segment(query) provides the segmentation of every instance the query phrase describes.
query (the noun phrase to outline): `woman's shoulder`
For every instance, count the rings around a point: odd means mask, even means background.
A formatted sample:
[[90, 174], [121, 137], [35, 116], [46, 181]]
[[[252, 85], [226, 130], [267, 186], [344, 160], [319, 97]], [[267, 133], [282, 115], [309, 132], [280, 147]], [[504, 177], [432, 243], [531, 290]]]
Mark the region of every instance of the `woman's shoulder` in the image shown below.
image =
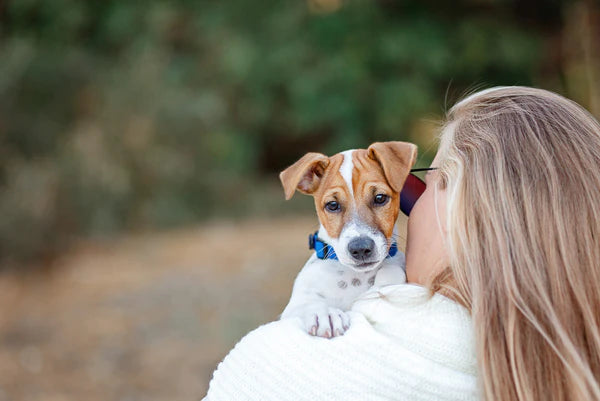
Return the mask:
[[460, 329], [466, 329], [471, 326], [471, 319], [468, 311], [461, 305], [439, 293], [431, 293], [426, 287], [412, 284], [399, 284], [380, 287], [375, 287], [368, 291], [355, 301], [352, 307], [352, 311], [359, 312], [368, 317], [369, 322], [377, 324], [395, 322], [404, 327], [397, 318], [402, 316], [404, 321], [409, 318], [416, 323], [424, 320], [430, 322], [434, 317], [437, 322], [455, 326]]
[[[476, 399], [476, 379], [473, 367], [464, 367], [471, 362], [465, 357], [464, 366], [457, 362], [456, 357], [448, 348], [452, 343], [439, 332], [445, 327], [452, 327], [450, 315], [442, 317], [441, 310], [455, 306], [448, 298], [424, 297], [420, 289], [402, 287], [395, 289], [387, 287], [379, 290], [384, 297], [373, 297], [357, 302], [350, 314], [352, 319], [351, 326], [344, 336], [328, 339], [310, 336], [303, 329], [299, 319], [286, 319], [264, 325], [245, 336], [228, 355], [215, 371], [208, 395], [211, 401], [230, 399], [243, 400], [259, 399], [266, 400], [305, 400], [330, 399], [363, 400], [366, 394], [383, 395], [381, 399], [442, 400]], [[450, 338], [460, 334], [464, 338], [455, 342], [465, 341], [463, 332], [446, 332]], [[431, 311], [423, 310], [421, 318], [413, 309], [427, 308], [428, 304]], [[439, 342], [439, 345], [422, 346], [424, 342]], [[440, 319], [448, 321], [440, 327]], [[394, 300], [397, 295], [403, 300]], [[425, 318], [428, 313], [432, 320]]]
[[409, 284], [401, 284], [372, 289], [356, 301], [352, 308], [354, 312], [360, 313], [370, 324], [374, 330], [389, 337], [397, 344], [434, 362], [468, 374], [476, 375], [476, 359], [473, 327], [469, 312], [459, 304], [440, 294], [433, 294], [425, 287]]

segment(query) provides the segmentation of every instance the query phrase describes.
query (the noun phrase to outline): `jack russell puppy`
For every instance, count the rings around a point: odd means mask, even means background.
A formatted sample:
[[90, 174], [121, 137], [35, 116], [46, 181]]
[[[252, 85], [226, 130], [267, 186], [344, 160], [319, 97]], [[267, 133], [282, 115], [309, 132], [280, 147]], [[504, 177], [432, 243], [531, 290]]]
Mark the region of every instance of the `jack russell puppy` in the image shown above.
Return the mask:
[[290, 300], [280, 318], [300, 317], [308, 334], [328, 338], [343, 335], [350, 325], [350, 319], [346, 312], [356, 298], [371, 287], [406, 282], [404, 254], [398, 250], [396, 242], [397, 234], [396, 223], [400, 206], [400, 195], [411, 168], [416, 160], [417, 149], [414, 144], [403, 142], [381, 142], [372, 144], [368, 149], [349, 150], [330, 157], [319, 153], [309, 153], [279, 174], [287, 200], [291, 199], [296, 190], [313, 196], [320, 224], [319, 230], [309, 237], [309, 247], [315, 251], [296, 278]]

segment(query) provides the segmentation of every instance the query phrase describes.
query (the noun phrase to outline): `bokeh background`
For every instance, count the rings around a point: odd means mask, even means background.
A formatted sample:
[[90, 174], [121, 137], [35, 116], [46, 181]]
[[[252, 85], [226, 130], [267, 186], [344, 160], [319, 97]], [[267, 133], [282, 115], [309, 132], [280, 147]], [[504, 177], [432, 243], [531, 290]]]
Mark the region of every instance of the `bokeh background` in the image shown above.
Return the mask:
[[299, 196], [285, 203], [276, 173], [310, 150], [330, 154], [384, 140], [406, 140], [420, 146], [419, 166], [427, 166], [435, 153], [437, 128], [445, 112], [456, 100], [473, 90], [496, 85], [528, 85], [549, 89], [570, 97], [600, 117], [600, 4], [595, 0], [359, 0], [149, 1], [3, 0], [0, 9], [0, 400], [185, 400], [202, 398], [215, 365], [244, 333], [277, 317], [289, 297], [293, 280], [307, 257], [306, 235], [317, 226], [311, 198]]

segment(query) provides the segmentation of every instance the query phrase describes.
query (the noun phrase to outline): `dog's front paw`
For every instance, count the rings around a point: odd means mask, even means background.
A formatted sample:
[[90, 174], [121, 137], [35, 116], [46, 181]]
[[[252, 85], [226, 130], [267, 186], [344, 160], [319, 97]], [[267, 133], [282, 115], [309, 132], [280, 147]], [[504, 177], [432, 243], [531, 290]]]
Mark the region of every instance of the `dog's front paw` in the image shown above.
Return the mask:
[[320, 337], [329, 338], [340, 336], [344, 334], [350, 325], [350, 318], [346, 313], [339, 309], [330, 307], [324, 307], [314, 310], [306, 311], [303, 320], [309, 334]]

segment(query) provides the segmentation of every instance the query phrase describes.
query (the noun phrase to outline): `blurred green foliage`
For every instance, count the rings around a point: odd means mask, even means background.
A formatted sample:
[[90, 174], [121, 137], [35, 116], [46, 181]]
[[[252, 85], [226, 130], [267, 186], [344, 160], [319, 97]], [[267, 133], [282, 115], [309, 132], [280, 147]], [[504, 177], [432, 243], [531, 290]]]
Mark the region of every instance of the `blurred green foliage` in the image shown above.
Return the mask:
[[238, 216], [257, 213], [273, 214], [291, 206], [282, 206], [276, 173], [309, 150], [333, 153], [349, 148], [364, 147], [375, 140], [409, 140], [424, 145], [430, 144], [431, 133], [418, 121], [442, 117], [445, 107], [475, 85], [517, 84], [538, 85], [545, 77], [560, 82], [560, 68], [548, 68], [547, 38], [560, 31], [564, 6], [561, 1], [349, 1], [331, 0], [291, 1], [257, 0], [253, 1], [13, 0], [0, 5], [0, 255], [10, 258], [39, 257], [66, 244], [73, 237], [193, 223], [212, 216]]

